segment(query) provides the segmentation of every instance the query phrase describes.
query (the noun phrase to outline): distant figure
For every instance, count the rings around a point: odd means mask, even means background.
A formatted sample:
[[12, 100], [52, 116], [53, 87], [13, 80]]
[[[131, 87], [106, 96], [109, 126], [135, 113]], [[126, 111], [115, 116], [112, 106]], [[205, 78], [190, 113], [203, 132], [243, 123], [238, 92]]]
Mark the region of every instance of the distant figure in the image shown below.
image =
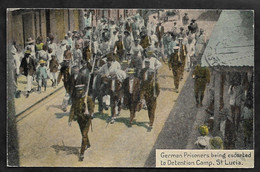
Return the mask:
[[182, 19], [183, 26], [188, 25], [189, 19], [188, 15], [189, 14], [185, 13]]

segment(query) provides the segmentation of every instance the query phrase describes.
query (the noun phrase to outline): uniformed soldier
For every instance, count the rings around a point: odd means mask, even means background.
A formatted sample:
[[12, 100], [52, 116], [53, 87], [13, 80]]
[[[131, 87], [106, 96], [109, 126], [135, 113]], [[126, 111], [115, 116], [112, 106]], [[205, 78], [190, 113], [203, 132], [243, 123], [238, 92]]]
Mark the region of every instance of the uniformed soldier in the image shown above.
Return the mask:
[[200, 62], [195, 68], [193, 72], [193, 78], [195, 79], [194, 86], [195, 95], [196, 103], [197, 108], [200, 104], [201, 108], [203, 106], [202, 102], [204, 97], [204, 93], [206, 86], [206, 84], [210, 82], [210, 72], [208, 68], [206, 67], [201, 67]]
[[142, 31], [140, 35], [141, 37], [140, 45], [141, 45], [143, 49], [145, 49], [151, 45], [151, 40], [147, 33], [147, 30], [146, 29]]
[[68, 123], [70, 127], [71, 125], [72, 120], [77, 121], [79, 125], [81, 131], [82, 137], [82, 141], [79, 158], [79, 161], [83, 161], [85, 149], [90, 147], [90, 142], [88, 136], [89, 126], [90, 128], [91, 122], [91, 116], [94, 110], [95, 105], [91, 98], [87, 95], [87, 107], [86, 105], [84, 101], [85, 101], [86, 92], [87, 88], [86, 81], [86, 77], [81, 73], [79, 73], [79, 69], [78, 65], [73, 67], [74, 73], [71, 77], [70, 81], [71, 83], [70, 90], [70, 94], [72, 98], [72, 104], [70, 112], [69, 120]]
[[[145, 101], [147, 106], [148, 111], [149, 123], [149, 127], [151, 130], [153, 125], [155, 114], [156, 104], [157, 97], [158, 97], [160, 92], [159, 87], [159, 85], [156, 78], [154, 77], [156, 76], [154, 72], [156, 71], [146, 67], [141, 71], [141, 75], [142, 79], [141, 86], [140, 99], [142, 103]], [[147, 60], [146, 64], [147, 67], [149, 63]]]
[[176, 46], [172, 49], [174, 49], [174, 51], [170, 57], [169, 62], [168, 62], [170, 70], [172, 70], [173, 74], [175, 89], [176, 93], [178, 93], [179, 84], [180, 78], [180, 69], [182, 64], [181, 57], [179, 50], [179, 46]]

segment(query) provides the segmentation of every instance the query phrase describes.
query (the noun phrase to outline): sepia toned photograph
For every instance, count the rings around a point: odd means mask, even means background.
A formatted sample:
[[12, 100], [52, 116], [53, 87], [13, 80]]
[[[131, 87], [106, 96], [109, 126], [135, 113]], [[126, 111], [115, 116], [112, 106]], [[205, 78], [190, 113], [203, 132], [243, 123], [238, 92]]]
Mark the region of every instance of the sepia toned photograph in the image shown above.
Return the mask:
[[60, 8], [6, 8], [6, 23], [7, 111], [7, 166], [12, 167], [98, 167], [201, 168], [254, 168], [255, 135], [254, 131], [255, 115], [254, 93], [255, 89], [254, 58], [254, 10], [182, 9], [156, 9]]

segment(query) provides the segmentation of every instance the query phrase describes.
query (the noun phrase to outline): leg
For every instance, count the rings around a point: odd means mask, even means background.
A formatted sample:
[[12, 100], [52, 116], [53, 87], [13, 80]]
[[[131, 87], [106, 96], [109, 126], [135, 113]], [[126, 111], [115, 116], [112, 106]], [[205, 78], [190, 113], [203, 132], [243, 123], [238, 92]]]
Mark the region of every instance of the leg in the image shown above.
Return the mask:
[[90, 142], [88, 136], [89, 129], [91, 121], [91, 119], [85, 119], [79, 118], [78, 121], [79, 126], [81, 131], [82, 137], [82, 142], [81, 146], [80, 153], [79, 161], [82, 161], [84, 157], [84, 155], [85, 149], [90, 147]]
[[194, 90], [195, 94], [196, 106], [197, 108], [199, 104], [199, 90], [196, 82], [195, 80]]
[[151, 128], [153, 126], [155, 114], [156, 107], [157, 103], [156, 105], [156, 99], [155, 99], [153, 100], [151, 101], [153, 102], [149, 102], [148, 109], [148, 114], [150, 122], [149, 125]]
[[27, 85], [26, 90], [29, 95], [29, 91], [30, 92], [32, 87], [32, 83], [33, 77], [29, 75], [27, 75]]

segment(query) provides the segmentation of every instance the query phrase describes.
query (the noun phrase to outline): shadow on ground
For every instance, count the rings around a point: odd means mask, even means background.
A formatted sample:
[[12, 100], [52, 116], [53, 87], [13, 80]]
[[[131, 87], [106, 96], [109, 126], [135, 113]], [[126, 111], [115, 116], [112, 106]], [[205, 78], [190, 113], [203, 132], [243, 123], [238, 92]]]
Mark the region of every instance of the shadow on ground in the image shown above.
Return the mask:
[[48, 109], [51, 108], [62, 109], [61, 106], [62, 105], [50, 105], [46, 107], [46, 110], [50, 110]]
[[[101, 119], [102, 120], [106, 121], [107, 125], [114, 125], [112, 124], [110, 124], [111, 118], [112, 117], [107, 114], [101, 113], [95, 113], [94, 115], [94, 119], [97, 118]], [[129, 117], [117, 117], [114, 124], [116, 123], [122, 123], [126, 125], [127, 127], [131, 127], [130, 123], [129, 122]], [[147, 129], [147, 130], [151, 129], [145, 124], [148, 124], [148, 122], [137, 122], [134, 118], [133, 124], [132, 122], [132, 126], [135, 125], [137, 125], [139, 127], [143, 127]]]
[[219, 18], [221, 11], [222, 10], [209, 10], [211, 11], [207, 11], [201, 14], [197, 19], [199, 21], [217, 21]]
[[59, 119], [64, 117], [65, 116], [69, 116], [69, 112], [64, 112], [62, 113], [55, 113], [57, 119], [58, 118]]
[[173, 78], [173, 76], [171, 75], [160, 75], [158, 76], [164, 79], [167, 79], [167, 76], [169, 78]]
[[160, 90], [165, 91], [170, 91], [171, 92], [175, 90], [172, 88], [167, 88], [161, 87]]
[[63, 146], [59, 145], [52, 145], [51, 147], [55, 150], [56, 154], [57, 154], [62, 151], [63, 152], [67, 153], [66, 154], [66, 155], [70, 155], [73, 154], [79, 157], [79, 151], [80, 147], [75, 147], [67, 146], [61, 145]]

